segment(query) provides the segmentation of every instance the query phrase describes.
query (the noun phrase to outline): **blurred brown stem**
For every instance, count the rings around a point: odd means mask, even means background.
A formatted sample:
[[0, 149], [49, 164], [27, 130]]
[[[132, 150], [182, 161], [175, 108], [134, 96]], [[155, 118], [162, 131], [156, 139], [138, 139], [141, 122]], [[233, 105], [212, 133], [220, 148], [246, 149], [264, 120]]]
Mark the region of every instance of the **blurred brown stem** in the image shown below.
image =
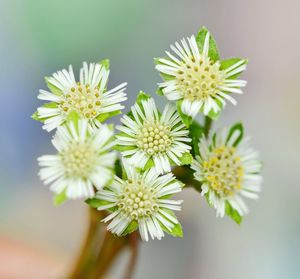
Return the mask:
[[131, 252], [129, 263], [125, 272], [124, 279], [131, 279], [133, 276], [135, 269], [137, 261], [138, 255], [139, 237], [137, 230], [128, 236], [129, 240], [129, 244]]

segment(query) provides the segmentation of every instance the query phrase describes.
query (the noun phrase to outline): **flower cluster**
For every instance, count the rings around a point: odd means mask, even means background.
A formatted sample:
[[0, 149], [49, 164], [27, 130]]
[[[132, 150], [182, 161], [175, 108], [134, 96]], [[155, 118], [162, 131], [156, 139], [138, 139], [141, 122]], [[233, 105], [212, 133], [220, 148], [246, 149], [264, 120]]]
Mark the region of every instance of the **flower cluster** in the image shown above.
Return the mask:
[[[109, 63], [106, 59], [98, 63], [83, 64], [77, 81], [71, 66], [45, 78], [49, 91], [41, 90], [38, 98], [47, 102], [37, 109], [32, 117], [36, 120], [43, 122], [43, 128], [48, 131], [56, 130], [52, 142], [57, 151], [56, 155], [44, 155], [37, 159], [41, 169], [39, 175], [55, 194], [55, 203], [58, 204], [68, 199], [85, 199], [90, 206], [104, 212], [104, 221], [108, 230], [120, 237], [138, 230], [142, 240], [161, 239], [166, 233], [178, 237], [183, 237], [182, 227], [173, 211], [181, 211], [182, 200], [172, 199], [172, 196], [181, 192], [185, 185], [190, 186], [201, 193], [215, 210], [218, 217], [229, 216], [239, 224], [248, 210], [243, 198], [257, 199], [262, 179], [260, 174], [261, 166], [257, 152], [249, 147], [249, 139], [243, 137], [244, 133], [242, 123], [214, 132], [210, 131], [211, 123], [218, 118], [227, 101], [237, 104], [231, 94], [241, 94], [246, 82], [237, 78], [246, 68], [247, 60], [238, 58], [221, 60], [216, 46], [216, 42], [206, 28], [202, 28], [197, 35], [170, 46], [173, 53], [166, 51], [167, 57], [155, 59], [157, 69], [164, 80], [159, 84], [157, 93], [166, 97], [168, 102], [161, 112], [157, 107], [153, 97], [143, 92], [139, 93], [134, 104], [127, 114], [123, 114], [120, 120], [121, 124], [116, 126], [118, 133], [114, 134], [113, 125], [104, 123], [107, 119], [121, 113], [122, 104], [126, 99], [126, 82], [108, 90]], [[204, 115], [204, 124], [197, 122], [196, 115]]]

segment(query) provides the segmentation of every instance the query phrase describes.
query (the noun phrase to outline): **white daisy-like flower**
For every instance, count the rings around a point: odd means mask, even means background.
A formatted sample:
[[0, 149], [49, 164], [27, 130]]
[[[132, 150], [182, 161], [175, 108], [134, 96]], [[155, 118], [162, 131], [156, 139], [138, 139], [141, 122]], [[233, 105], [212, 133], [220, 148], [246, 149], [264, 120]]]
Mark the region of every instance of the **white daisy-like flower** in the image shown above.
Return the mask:
[[154, 168], [152, 168], [142, 173], [138, 172], [135, 168], [124, 160], [123, 163], [127, 177], [125, 180], [115, 176], [113, 183], [96, 193], [96, 198], [100, 200], [103, 204], [97, 210], [109, 210], [113, 211], [102, 221], [110, 222], [107, 227], [111, 232], [120, 236], [130, 227], [130, 232], [138, 228], [142, 239], [148, 241], [149, 237], [160, 239], [164, 236], [164, 231], [171, 234], [176, 225], [179, 225], [177, 218], [172, 211], [177, 211], [181, 210], [181, 206], [182, 200], [171, 200], [169, 196], [182, 191], [182, 183], [176, 180], [171, 172], [162, 176], [158, 175]]
[[84, 61], [83, 66], [80, 70], [80, 77], [79, 82], [76, 82], [71, 64], [68, 71], [65, 69], [54, 73], [52, 77], [46, 78], [52, 93], [41, 89], [38, 98], [42, 100], [51, 101], [50, 105], [43, 106], [37, 109], [37, 114], [39, 119], [44, 120], [44, 124], [43, 128], [50, 131], [64, 123], [70, 112], [74, 111], [78, 113], [79, 116], [85, 119], [88, 119], [90, 124], [95, 124], [99, 125], [103, 116], [106, 118], [115, 115], [113, 114], [124, 108], [120, 103], [127, 99], [124, 91], [127, 84], [123, 83], [107, 92], [106, 87], [109, 75], [109, 71], [103, 64], [91, 63], [89, 65]]
[[152, 160], [150, 166], [154, 165], [157, 172], [161, 174], [171, 171], [171, 164], [182, 165], [181, 159], [183, 155], [188, 153], [191, 148], [187, 143], [192, 140], [188, 137], [189, 132], [181, 121], [180, 117], [176, 110], [175, 105], [167, 104], [161, 115], [157, 109], [154, 101], [151, 97], [136, 104], [131, 108], [132, 117], [124, 115], [121, 121], [124, 125], [115, 127], [122, 132], [117, 137], [116, 144], [123, 147], [122, 155], [127, 158], [129, 163], [139, 168], [144, 168], [149, 161]]
[[58, 128], [52, 142], [54, 146], [58, 151], [58, 155], [47, 155], [41, 156], [38, 160], [41, 169], [39, 173], [41, 179], [47, 184], [51, 184], [50, 189], [58, 195], [65, 191], [66, 197], [70, 199], [86, 198], [93, 197], [95, 193], [94, 187], [100, 190], [113, 176], [113, 169], [116, 156], [115, 152], [109, 152], [113, 145], [113, 131], [106, 125], [101, 125], [101, 127], [92, 131], [88, 127], [88, 120], [79, 120], [77, 127], [73, 121]]
[[223, 66], [221, 61], [212, 59], [209, 55], [210, 45], [210, 33], [207, 32], [205, 38], [202, 51], [200, 51], [195, 36], [181, 40], [181, 45], [177, 42], [170, 46], [175, 55], [167, 51], [168, 58], [159, 58], [156, 68], [163, 76], [167, 74], [168, 78], [158, 85], [168, 100], [182, 101], [181, 105], [181, 109], [183, 113], [193, 118], [201, 111], [207, 116], [212, 110], [216, 115], [225, 105], [225, 100], [229, 101], [235, 105], [237, 103], [230, 93], [242, 94], [241, 87], [246, 86], [246, 81], [242, 80], [238, 80], [234, 77], [246, 69], [246, 60], [238, 59], [232, 59], [233, 63], [224, 63]]
[[261, 164], [258, 158], [258, 153], [249, 146], [249, 138], [240, 141], [237, 138], [241, 136], [237, 130], [232, 133], [226, 128], [207, 139], [202, 138], [199, 143], [200, 156], [196, 157], [191, 166], [194, 172], [195, 179], [202, 183], [202, 195], [206, 195], [210, 203], [216, 210], [216, 215], [222, 217], [224, 216], [226, 209], [226, 202], [242, 216], [246, 214], [248, 210], [243, 198], [244, 197], [253, 199], [257, 199], [262, 179], [259, 173], [261, 169]]

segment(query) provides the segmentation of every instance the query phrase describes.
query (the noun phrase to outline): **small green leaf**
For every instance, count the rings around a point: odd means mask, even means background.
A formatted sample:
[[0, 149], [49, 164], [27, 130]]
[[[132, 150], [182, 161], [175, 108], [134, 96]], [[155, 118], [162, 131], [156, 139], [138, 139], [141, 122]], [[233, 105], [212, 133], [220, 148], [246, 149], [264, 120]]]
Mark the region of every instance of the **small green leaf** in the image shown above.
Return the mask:
[[118, 115], [122, 113], [121, 110], [115, 110], [117, 111], [109, 112], [100, 114], [95, 118], [102, 123], [103, 122], [108, 119]]
[[182, 165], [188, 165], [192, 163], [193, 157], [189, 152], [185, 152], [179, 159]]
[[154, 162], [152, 158], [150, 158], [147, 162], [143, 169], [146, 170], [154, 166]]
[[[183, 232], [181, 224], [179, 222], [173, 227], [172, 231], [168, 230], [159, 220], [159, 222], [163, 230], [167, 233], [175, 237], [183, 237]], [[177, 218], [173, 211], [168, 209], [162, 209], [170, 215], [177, 220]], [[168, 217], [167, 219], [169, 220]]]
[[204, 132], [204, 128], [198, 122], [194, 121], [193, 121], [189, 128], [190, 133], [189, 134], [189, 135], [192, 140], [192, 149], [191, 154], [192, 152], [193, 156], [200, 155], [199, 148], [199, 141], [202, 136]]
[[140, 91], [137, 97], [136, 102], [138, 105], [141, 105], [143, 100], [144, 101], [145, 101], [151, 98], [151, 95], [144, 93], [146, 92]]
[[47, 86], [52, 93], [56, 95], [61, 95], [63, 94], [62, 90], [57, 87], [51, 83], [49, 81], [49, 77], [45, 77], [45, 81]]
[[230, 129], [226, 140], [226, 143], [231, 139], [232, 135], [236, 133], [237, 131], [239, 134], [239, 135], [234, 142], [233, 145], [235, 147], [239, 144], [243, 137], [244, 133], [243, 124], [239, 122], [239, 123], [234, 124]]
[[109, 59], [105, 59], [97, 63], [99, 64], [103, 66], [105, 66], [103, 67], [107, 70], [109, 70], [110, 66], [110, 62]]
[[[248, 64], [248, 60], [240, 58], [232, 58], [228, 59], [221, 61], [220, 70], [225, 70], [236, 63], [240, 61], [244, 61], [243, 62], [242, 64], [237, 67], [239, 67], [245, 64]], [[238, 73], [228, 77], [228, 79], [235, 79], [239, 77], [242, 73], [241, 71], [240, 73]]]
[[55, 206], [61, 205], [61, 204], [65, 202], [68, 198], [66, 195], [66, 190], [62, 191], [60, 194], [56, 194], [54, 197], [53, 202]]
[[38, 118], [38, 113], [36, 110], [31, 116], [31, 118], [37, 121], [41, 121], [39, 117]]
[[234, 220], [237, 224], [241, 224], [242, 220], [243, 220], [242, 216], [238, 213], [238, 211], [233, 208], [228, 201], [226, 201], [225, 210], [226, 214]]
[[111, 202], [106, 201], [95, 198], [89, 198], [91, 199], [87, 199], [85, 202], [93, 208], [97, 208], [101, 206], [111, 204]]
[[[44, 123], [45, 120], [51, 117], [45, 117], [43, 118], [39, 117], [38, 111], [36, 111], [32, 114], [31, 118], [33, 119], [41, 122]], [[57, 103], [53, 102], [47, 102], [49, 103], [44, 103], [46, 104], [42, 105], [42, 107], [49, 108], [55, 108], [57, 107]]]
[[[159, 73], [163, 80], [167, 81], [172, 80], [175, 78], [174, 76], [170, 75], [160, 72]], [[160, 62], [159, 59], [160, 58], [154, 58], [154, 61], [156, 65], [160, 64], [162, 65], [164, 64]], [[172, 62], [170, 59], [165, 57], [164, 59], [169, 60]]]
[[176, 104], [177, 106], [177, 110], [181, 118], [183, 123], [185, 124], [188, 129], [193, 120], [191, 119], [193, 118], [183, 113], [181, 108], [183, 100], [179, 100], [179, 102], [178, 100]]
[[160, 96], [164, 96], [164, 94], [161, 87], [160, 87], [156, 90], [156, 94]]
[[[209, 43], [209, 47], [208, 56], [214, 61], [220, 60], [220, 57], [216, 42], [215, 41], [212, 35], [210, 33]], [[196, 38], [196, 40], [200, 53], [204, 52], [203, 51], [204, 44], [206, 35], [209, 31], [206, 27], [202, 27], [199, 32]]]
[[122, 236], [124, 236], [133, 232], [138, 228], [138, 222], [134, 220], [134, 221], [131, 222], [122, 234]]

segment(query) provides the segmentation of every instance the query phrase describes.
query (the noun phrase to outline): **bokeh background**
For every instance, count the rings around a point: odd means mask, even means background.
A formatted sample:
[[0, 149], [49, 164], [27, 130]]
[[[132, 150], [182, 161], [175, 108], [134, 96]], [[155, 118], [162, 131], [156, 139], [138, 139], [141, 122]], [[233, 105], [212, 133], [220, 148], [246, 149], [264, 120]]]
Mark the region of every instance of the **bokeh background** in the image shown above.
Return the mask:
[[[251, 212], [242, 225], [238, 226], [228, 219], [216, 219], [215, 214], [195, 191], [189, 190], [183, 194], [186, 201], [179, 217], [183, 222], [185, 234], [184, 240], [167, 237], [162, 241], [154, 241], [142, 245], [136, 279], [160, 278], [189, 279], [208, 278], [213, 279], [300, 278], [300, 194], [299, 179], [300, 97], [299, 93], [300, 69], [300, 25], [299, 18], [300, 2], [296, 0], [225, 0], [184, 0], [145, 1], [139, 0], [88, 0], [84, 1], [66, 0], [16, 0], [10, 1], [0, 0], [0, 7], [0, 176], [0, 238], [4, 244], [11, 241], [25, 247], [32, 247], [58, 263], [54, 269], [58, 270], [52, 278], [63, 278], [58, 275], [68, 269], [78, 250], [86, 226], [86, 207], [80, 202], [69, 202], [59, 207], [52, 206], [52, 195], [38, 179], [36, 158], [42, 154], [54, 151], [50, 143], [51, 136], [41, 129], [41, 124], [29, 118], [39, 104], [36, 97], [40, 88], [45, 89], [44, 76], [72, 64], [77, 70], [83, 61], [93, 62], [106, 58], [111, 58], [110, 88], [124, 81], [129, 82], [127, 108], [134, 103], [134, 99], [139, 89], [154, 94], [159, 77], [153, 66], [153, 57], [161, 56], [170, 43], [197, 32], [202, 25], [207, 26], [216, 38], [222, 57], [227, 58], [235, 56], [246, 57], [250, 60], [248, 69], [243, 78], [249, 81], [244, 95], [238, 97], [238, 106], [227, 105], [217, 126], [228, 125], [241, 119], [245, 124], [246, 130], [253, 138], [253, 145], [261, 151], [261, 157], [265, 163], [263, 192], [259, 201], [249, 202]], [[121, 258], [112, 278], [118, 278], [118, 271], [124, 263], [125, 256]], [[28, 278], [45, 279], [37, 274]], [[27, 270], [35, 267], [27, 265]], [[22, 257], [19, 262], [26, 263]], [[27, 278], [25, 272], [21, 278]]]

